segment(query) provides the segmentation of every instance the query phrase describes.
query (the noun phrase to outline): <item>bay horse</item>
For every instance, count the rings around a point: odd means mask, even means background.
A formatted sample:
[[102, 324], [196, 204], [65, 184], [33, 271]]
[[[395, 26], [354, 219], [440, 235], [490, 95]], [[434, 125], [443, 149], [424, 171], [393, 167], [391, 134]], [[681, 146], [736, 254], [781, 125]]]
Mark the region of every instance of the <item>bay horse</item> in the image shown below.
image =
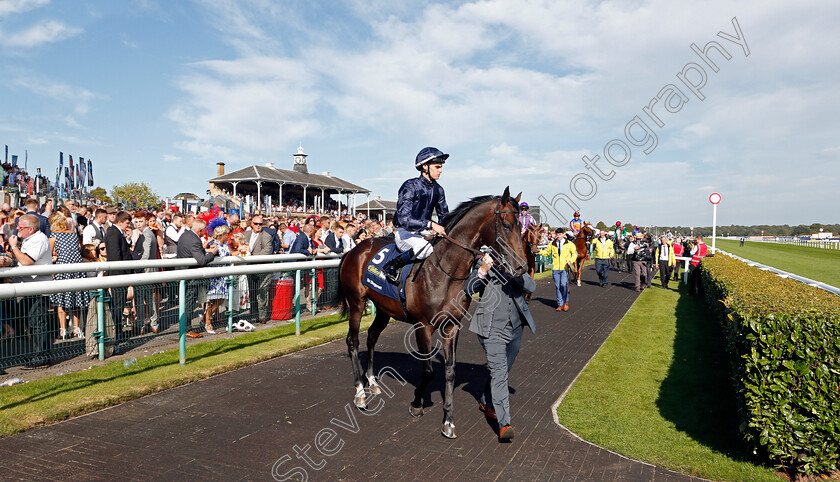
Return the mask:
[[[346, 340], [352, 364], [356, 392], [354, 403], [361, 411], [367, 407], [369, 395], [376, 396], [382, 393], [373, 370], [375, 346], [381, 333], [391, 318], [412, 324], [405, 337], [407, 348], [413, 330], [417, 345], [417, 352], [410, 348], [412, 356], [422, 361], [422, 374], [409, 407], [410, 416], [417, 417], [423, 416], [422, 397], [434, 375], [432, 361], [438, 350], [442, 351], [445, 370], [442, 434], [448, 438], [456, 438], [453, 420], [453, 397], [455, 377], [455, 355], [461, 318], [468, 310], [471, 298], [464, 293], [464, 284], [484, 244], [491, 248], [503, 259], [494, 256], [494, 260], [514, 276], [521, 276], [526, 270], [518, 220], [520, 194], [513, 199], [507, 187], [502, 196], [482, 196], [464, 202], [442, 220], [447, 236], [433, 238], [434, 252], [428, 259], [403, 269], [412, 269], [405, 287], [405, 311], [400, 301], [382, 296], [364, 285], [362, 281], [367, 264], [388, 242], [379, 238], [371, 238], [360, 243], [342, 258], [339, 268], [339, 298], [342, 305], [342, 317], [348, 316], [349, 328]], [[358, 354], [360, 321], [368, 299], [376, 306], [376, 314], [367, 334], [368, 364], [364, 376]], [[432, 342], [435, 330], [440, 332], [443, 340]]]
[[588, 252], [586, 244], [587, 240], [593, 235], [594, 231], [590, 223], [584, 223], [581, 229], [574, 239], [574, 243], [577, 253], [577, 257], [574, 263], [573, 273], [577, 286], [581, 286], [580, 278], [583, 265], [588, 256]]
[[[540, 238], [537, 228], [533, 226], [528, 226], [522, 234], [522, 238], [528, 269], [528, 274], [533, 278], [535, 272], [536, 260], [536, 256], [539, 251], [538, 244], [539, 246]], [[525, 293], [525, 299], [529, 302], [531, 298], [531, 293]]]

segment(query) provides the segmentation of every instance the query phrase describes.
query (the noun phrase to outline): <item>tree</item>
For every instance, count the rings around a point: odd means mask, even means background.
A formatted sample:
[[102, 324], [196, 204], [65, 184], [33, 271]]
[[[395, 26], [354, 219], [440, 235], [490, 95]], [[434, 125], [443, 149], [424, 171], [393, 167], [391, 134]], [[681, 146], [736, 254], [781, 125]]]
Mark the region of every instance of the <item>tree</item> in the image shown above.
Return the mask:
[[144, 182], [139, 183], [128, 183], [121, 185], [112, 187], [111, 192], [111, 196], [116, 203], [120, 203], [125, 208], [133, 208], [160, 207], [160, 197]]
[[106, 190], [100, 187], [96, 187], [89, 193], [92, 197], [103, 203], [110, 204], [114, 204], [112, 200], [107, 194]]
[[601, 230], [607, 231], [608, 227], [606, 225], [603, 221], [599, 221], [596, 225], [596, 229]]

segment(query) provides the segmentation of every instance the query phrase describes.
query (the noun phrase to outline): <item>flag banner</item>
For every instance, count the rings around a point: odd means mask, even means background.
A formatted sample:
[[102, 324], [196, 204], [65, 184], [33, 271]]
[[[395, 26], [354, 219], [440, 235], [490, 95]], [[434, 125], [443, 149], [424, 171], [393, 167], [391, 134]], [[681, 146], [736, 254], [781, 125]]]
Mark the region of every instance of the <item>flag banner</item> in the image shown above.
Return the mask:
[[64, 178], [65, 194], [68, 194], [70, 189], [70, 178], [69, 167], [65, 166], [64, 171]]
[[94, 186], [94, 182], [92, 166], [92, 164], [90, 158], [87, 162], [88, 178], [88, 183], [89, 187], [93, 187]]
[[84, 158], [80, 158], [81, 183], [80, 183], [83, 187], [87, 185], [86, 183], [86, 179], [87, 167], [83, 159]]
[[75, 179], [75, 188], [77, 189], [81, 189], [80, 176], [80, 169], [79, 164], [76, 164]]
[[12, 155], [12, 166], [17, 166], [18, 155]]
[[5, 163], [8, 163], [8, 155], [9, 149], [8, 145], [5, 145]]
[[65, 171], [65, 175], [67, 176], [68, 185], [70, 190], [75, 189], [74, 180], [74, 164], [73, 160], [72, 155], [68, 155], [69, 159], [69, 171]]
[[60, 179], [61, 173], [63, 170], [63, 152], [60, 152], [60, 161], [59, 166], [57, 170], [55, 184], [57, 188], [60, 186]]
[[25, 150], [25, 170], [27, 170], [28, 164], [28, 150]]

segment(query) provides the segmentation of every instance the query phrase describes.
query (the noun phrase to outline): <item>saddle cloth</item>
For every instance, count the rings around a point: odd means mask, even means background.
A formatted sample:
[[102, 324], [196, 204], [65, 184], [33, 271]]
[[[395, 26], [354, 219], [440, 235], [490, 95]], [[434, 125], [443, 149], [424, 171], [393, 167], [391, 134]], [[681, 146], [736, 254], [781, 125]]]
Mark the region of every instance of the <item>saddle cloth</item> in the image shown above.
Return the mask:
[[394, 285], [387, 280], [382, 269], [387, 262], [401, 254], [394, 243], [385, 246], [378, 251], [365, 268], [363, 279], [363, 284], [381, 295], [397, 300], [405, 300], [405, 286], [407, 278], [413, 265], [410, 264], [400, 269], [399, 286]]

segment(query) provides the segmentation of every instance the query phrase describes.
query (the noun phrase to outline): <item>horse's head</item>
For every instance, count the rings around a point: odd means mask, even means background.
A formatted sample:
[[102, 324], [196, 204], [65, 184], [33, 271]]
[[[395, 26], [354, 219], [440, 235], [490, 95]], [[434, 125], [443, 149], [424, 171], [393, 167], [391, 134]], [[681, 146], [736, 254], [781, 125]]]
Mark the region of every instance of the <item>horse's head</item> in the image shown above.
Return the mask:
[[540, 242], [540, 236], [538, 230], [533, 226], [528, 226], [522, 234], [522, 240], [527, 254], [534, 254], [539, 251], [538, 246]]
[[519, 207], [518, 203], [521, 197], [521, 193], [514, 198], [510, 194], [509, 186], [505, 190], [500, 198], [493, 198], [489, 201], [485, 225], [480, 232], [482, 244], [489, 246], [494, 249], [498, 256], [494, 256], [495, 261], [502, 263], [501, 269], [517, 277], [527, 272], [528, 268], [523, 240], [521, 233], [521, 226], [518, 220]]

